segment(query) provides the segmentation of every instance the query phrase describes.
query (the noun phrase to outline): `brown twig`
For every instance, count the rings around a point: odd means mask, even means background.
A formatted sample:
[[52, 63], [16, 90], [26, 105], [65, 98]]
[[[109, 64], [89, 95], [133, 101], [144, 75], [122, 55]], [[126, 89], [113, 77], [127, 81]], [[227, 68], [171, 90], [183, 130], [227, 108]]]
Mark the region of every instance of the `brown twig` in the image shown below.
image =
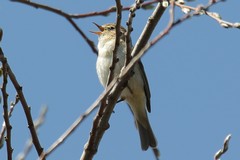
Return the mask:
[[127, 48], [126, 50], [125, 61], [124, 66], [128, 66], [126, 65], [130, 62], [131, 58], [132, 44], [131, 39], [131, 35], [130, 37], [132, 30], [133, 32], [133, 28], [132, 25], [133, 19], [135, 16], [135, 11], [138, 9], [140, 9], [141, 5], [143, 2], [142, 0], [136, 0], [135, 4], [128, 10], [130, 11], [129, 14], [128, 19], [126, 23], [127, 27], [126, 38], [126, 44]]
[[[88, 13], [80, 14], [70, 14], [63, 11], [59, 9], [55, 8], [45, 5], [34, 2], [32, 2], [24, 0], [10, 0], [13, 2], [18, 2], [26, 4], [35, 8], [39, 8], [55, 13], [65, 17], [75, 18], [73, 19], [85, 18], [95, 16], [106, 16], [110, 13], [116, 12], [116, 8], [117, 9], [115, 6], [111, 7], [108, 9], [101, 11], [96, 11]], [[149, 1], [142, 3], [142, 7], [145, 7], [155, 3], [160, 2], [157, 0], [151, 0], [153, 1]], [[132, 7], [130, 6], [126, 6], [122, 8], [122, 11], [127, 11]]]
[[117, 11], [116, 20], [116, 25], [115, 29], [116, 31], [115, 44], [113, 52], [112, 61], [111, 65], [109, 69], [110, 70], [107, 82], [107, 85], [113, 80], [114, 76], [114, 71], [116, 63], [118, 62], [117, 53], [120, 41], [121, 32], [120, 31], [121, 24], [122, 12], [122, 7], [121, 2], [120, 0], [116, 0]]
[[32, 117], [30, 112], [30, 108], [27, 103], [24, 95], [22, 91], [22, 87], [21, 87], [16, 79], [16, 78], [9, 65], [7, 62], [7, 60], [4, 56], [2, 49], [0, 47], [0, 61], [6, 66], [8, 75], [17, 92], [18, 96], [19, 94], [19, 99], [22, 105], [23, 109], [25, 113], [28, 124], [28, 127], [30, 131], [33, 141], [33, 143], [39, 156], [42, 154], [43, 150], [43, 149], [40, 144], [33, 122]]
[[[3, 99], [3, 109], [4, 113], [3, 115], [5, 123], [7, 134], [5, 138], [7, 149], [7, 154], [8, 160], [12, 160], [12, 154], [13, 150], [11, 144], [11, 133], [12, 127], [9, 120], [8, 109], [8, 94], [6, 90], [7, 85], [8, 81], [7, 82], [8, 74], [7, 60], [4, 56], [1, 60], [2, 64], [3, 78], [3, 83], [1, 88]], [[2, 52], [2, 50], [0, 47], [0, 52]]]
[[229, 144], [229, 142], [231, 138], [231, 134], [227, 135], [227, 136], [224, 141], [223, 148], [221, 149], [217, 152], [216, 153], [214, 157], [214, 160], [220, 160], [220, 158], [223, 154], [227, 152]]
[[[93, 12], [82, 14], [74, 14], [70, 16], [73, 18], [84, 18], [94, 16], [106, 16], [110, 13], [116, 12], [116, 7], [114, 6], [112, 7], [111, 7], [108, 9], [101, 11]], [[151, 5], [155, 3], [157, 3], [160, 1], [158, 0], [153, 0], [151, 1], [147, 1], [141, 4], [143, 5], [140, 6], [145, 7]], [[130, 6], [126, 6], [122, 8], [122, 11], [127, 11], [133, 7]]]

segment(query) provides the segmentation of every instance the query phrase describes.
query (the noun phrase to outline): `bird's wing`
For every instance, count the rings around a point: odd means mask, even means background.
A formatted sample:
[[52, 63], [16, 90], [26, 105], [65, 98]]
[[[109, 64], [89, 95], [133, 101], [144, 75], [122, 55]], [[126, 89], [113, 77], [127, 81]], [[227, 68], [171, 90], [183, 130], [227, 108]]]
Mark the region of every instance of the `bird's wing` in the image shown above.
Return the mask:
[[144, 89], [146, 97], [146, 105], [148, 112], [151, 112], [151, 106], [150, 99], [151, 95], [148, 82], [147, 77], [144, 70], [144, 67], [141, 61], [139, 60], [138, 64], [139, 64], [141, 76], [143, 80], [144, 85]]

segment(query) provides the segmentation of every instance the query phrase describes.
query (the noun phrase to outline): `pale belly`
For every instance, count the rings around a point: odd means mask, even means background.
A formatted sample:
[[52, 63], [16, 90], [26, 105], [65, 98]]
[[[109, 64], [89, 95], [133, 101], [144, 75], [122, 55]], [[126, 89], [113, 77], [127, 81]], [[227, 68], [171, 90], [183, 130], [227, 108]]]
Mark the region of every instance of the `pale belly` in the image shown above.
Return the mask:
[[[122, 91], [121, 97], [127, 98], [127, 99], [137, 94], [137, 95], [142, 94], [144, 93], [143, 88], [143, 84], [142, 79], [140, 75], [138, 66], [136, 65], [134, 68], [134, 75], [129, 79], [127, 87]], [[107, 82], [110, 71], [109, 67], [110, 68], [112, 61], [112, 57], [98, 57], [96, 66], [97, 72], [98, 77], [101, 84], [106, 88]], [[124, 61], [119, 60], [115, 65], [114, 76], [115, 77], [119, 75], [122, 68], [124, 64]], [[143, 96], [145, 95], [140, 95]]]

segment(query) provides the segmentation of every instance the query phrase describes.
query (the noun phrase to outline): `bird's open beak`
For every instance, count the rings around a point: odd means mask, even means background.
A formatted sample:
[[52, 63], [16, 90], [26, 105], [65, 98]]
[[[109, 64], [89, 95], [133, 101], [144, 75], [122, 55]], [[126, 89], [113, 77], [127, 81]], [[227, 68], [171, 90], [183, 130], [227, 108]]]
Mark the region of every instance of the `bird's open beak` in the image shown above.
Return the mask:
[[94, 22], [92, 23], [95, 24], [98, 28], [100, 31], [89, 31], [92, 33], [99, 35], [101, 35], [104, 30], [104, 28], [103, 27], [99, 25]]

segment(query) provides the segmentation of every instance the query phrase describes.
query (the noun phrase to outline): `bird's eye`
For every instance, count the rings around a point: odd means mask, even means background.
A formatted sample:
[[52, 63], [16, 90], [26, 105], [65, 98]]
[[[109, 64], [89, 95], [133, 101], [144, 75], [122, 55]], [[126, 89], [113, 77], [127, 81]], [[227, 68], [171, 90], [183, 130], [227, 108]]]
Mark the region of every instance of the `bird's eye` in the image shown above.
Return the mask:
[[110, 30], [114, 30], [116, 28], [112, 26], [107, 28], [110, 32]]

